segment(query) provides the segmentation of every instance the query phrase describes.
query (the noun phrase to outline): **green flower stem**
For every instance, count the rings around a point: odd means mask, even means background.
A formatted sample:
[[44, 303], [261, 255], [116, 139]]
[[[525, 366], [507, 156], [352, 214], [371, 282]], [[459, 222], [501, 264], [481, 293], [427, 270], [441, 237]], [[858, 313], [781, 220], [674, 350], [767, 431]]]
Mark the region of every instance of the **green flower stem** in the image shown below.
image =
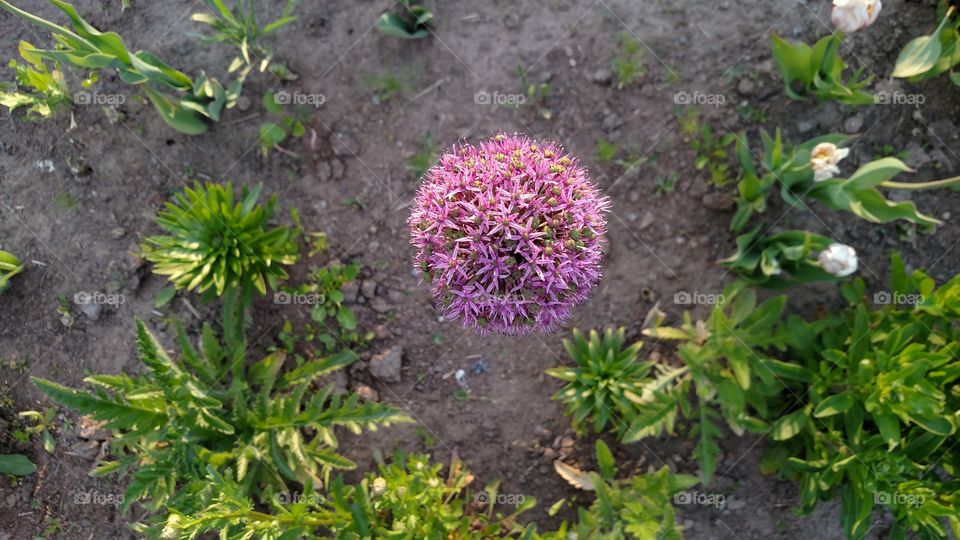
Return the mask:
[[953, 177], [941, 180], [917, 183], [897, 182], [886, 181], [880, 184], [881, 187], [892, 189], [909, 190], [917, 191], [943, 188], [956, 185], [960, 185], [960, 176]]

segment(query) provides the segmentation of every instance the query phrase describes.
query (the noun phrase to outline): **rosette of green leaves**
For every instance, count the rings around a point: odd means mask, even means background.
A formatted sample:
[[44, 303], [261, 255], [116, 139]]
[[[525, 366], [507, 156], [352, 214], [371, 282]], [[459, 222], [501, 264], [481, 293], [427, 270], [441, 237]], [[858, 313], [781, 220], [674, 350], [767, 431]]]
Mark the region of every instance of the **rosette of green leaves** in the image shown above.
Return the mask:
[[221, 297], [227, 289], [255, 290], [265, 295], [268, 286], [275, 287], [276, 281], [288, 277], [283, 267], [297, 261], [299, 249], [294, 241], [296, 230], [286, 227], [267, 228], [274, 213], [277, 199], [273, 196], [265, 206], [257, 203], [262, 187], [258, 185], [253, 190], [243, 189], [237, 202], [232, 184], [196, 183], [194, 189], [188, 188], [175, 195], [173, 201], [166, 203], [166, 209], [158, 214], [156, 221], [169, 235], [148, 237], [142, 247], [146, 259], [154, 263], [154, 272], [166, 276], [179, 289], [196, 290]]
[[783, 288], [803, 283], [823, 281], [834, 281], [842, 279], [823, 270], [817, 260], [817, 255], [834, 243], [831, 239], [808, 231], [794, 230], [782, 232], [767, 236], [761, 235], [761, 227], [736, 238], [737, 251], [729, 257], [720, 260], [720, 264], [737, 272], [741, 279], [752, 285], [770, 288]]
[[830, 134], [815, 138], [798, 145], [792, 145], [784, 142], [778, 129], [774, 137], [761, 131], [764, 151], [759, 169], [754, 162], [754, 156], [743, 133], [738, 139], [736, 151], [743, 171], [742, 179], [738, 184], [738, 208], [731, 222], [731, 230], [738, 233], [746, 226], [754, 212], [761, 213], [766, 210], [768, 194], [777, 186], [784, 202], [796, 206], [804, 206], [807, 199], [817, 200], [830, 209], [849, 212], [872, 223], [886, 223], [900, 219], [917, 224], [925, 228], [931, 228], [943, 223], [933, 217], [920, 213], [912, 201], [895, 202], [887, 199], [878, 189], [898, 174], [912, 171], [900, 160], [891, 156], [864, 164], [848, 178], [838, 177], [816, 183], [810, 161], [812, 151], [819, 143], [830, 143], [842, 147], [853, 139], [844, 135]]
[[58, 48], [47, 50], [29, 49], [27, 53], [64, 64], [92, 70], [115, 69], [125, 83], [143, 86], [148, 97], [167, 124], [179, 131], [193, 136], [208, 130], [208, 121], [218, 121], [224, 107], [232, 107], [240, 92], [239, 81], [226, 89], [217, 81], [202, 74], [194, 79], [168, 65], [148, 51], [129, 52], [120, 35], [114, 32], [101, 32], [81, 17], [73, 5], [62, 0], [47, 0], [71, 19], [73, 31], [13, 6], [6, 0], [0, 0], [0, 7], [21, 18], [52, 33]]
[[866, 74], [866, 67], [860, 67], [850, 77], [845, 79], [843, 74], [848, 65], [838, 56], [838, 50], [842, 40], [842, 35], [832, 34], [817, 41], [812, 47], [802, 43], [794, 44], [784, 40], [772, 33], [773, 55], [784, 82], [786, 92], [791, 99], [802, 100], [812, 96], [819, 100], [833, 100], [849, 105], [872, 105], [875, 101], [874, 94], [861, 90], [871, 82], [873, 77]]
[[920, 539], [946, 538], [948, 526], [953, 535], [960, 533], [960, 454], [956, 443], [960, 417], [960, 337], [955, 322], [960, 313], [960, 276], [936, 289], [933, 280], [920, 270], [908, 275], [899, 256], [893, 256], [892, 289], [869, 296], [861, 279], [841, 287], [850, 307], [810, 323], [793, 316], [787, 320], [788, 352], [794, 366], [800, 370], [790, 381], [794, 404], [773, 426], [770, 435], [778, 444], [767, 453], [762, 464], [766, 471], [779, 471], [799, 481], [803, 511], [811, 511], [818, 501], [840, 496], [844, 528], [848, 538], [862, 538], [873, 525], [872, 514], [877, 507], [888, 509], [895, 517], [891, 538], [904, 538], [907, 528]]
[[552, 398], [564, 402], [566, 414], [572, 417], [572, 424], [575, 429], [583, 433], [592, 422], [595, 433], [602, 432], [609, 423], [615, 432], [621, 433], [635, 415], [634, 401], [639, 399], [645, 384], [650, 382], [649, 376], [654, 362], [642, 362], [637, 359], [643, 343], [639, 342], [625, 347], [625, 332], [622, 327], [616, 331], [608, 327], [602, 336], [595, 330], [591, 330], [586, 338], [579, 329], [574, 329], [572, 340], [564, 339], [563, 344], [568, 354], [575, 363], [573, 367], [559, 367], [546, 370], [547, 374], [567, 383]]
[[23, 266], [20, 260], [12, 254], [6, 251], [0, 250], [0, 292], [2, 292], [9, 287], [11, 278], [23, 270]]

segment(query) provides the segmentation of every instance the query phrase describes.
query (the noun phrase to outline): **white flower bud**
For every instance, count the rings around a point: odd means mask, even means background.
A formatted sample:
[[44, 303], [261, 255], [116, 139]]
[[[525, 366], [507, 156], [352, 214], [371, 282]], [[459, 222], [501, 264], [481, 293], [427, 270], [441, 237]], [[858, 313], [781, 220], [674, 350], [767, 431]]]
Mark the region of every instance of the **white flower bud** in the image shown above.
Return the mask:
[[375, 495], [379, 495], [385, 492], [387, 488], [387, 482], [383, 477], [378, 477], [373, 480], [372, 486], [372, 490]]
[[865, 28], [875, 22], [881, 10], [882, 5], [880, 0], [833, 0], [834, 6], [831, 17], [833, 23], [836, 29], [844, 32], [851, 33]]
[[855, 272], [858, 267], [858, 261], [855, 249], [845, 244], [833, 243], [825, 250], [820, 253], [817, 260], [824, 271], [833, 275], [840, 277], [845, 277]]
[[837, 164], [849, 155], [849, 149], [845, 148], [838, 148], [835, 144], [829, 143], [820, 143], [814, 147], [811, 153], [810, 163], [811, 167], [814, 172], [814, 182], [821, 182], [832, 178], [841, 172]]

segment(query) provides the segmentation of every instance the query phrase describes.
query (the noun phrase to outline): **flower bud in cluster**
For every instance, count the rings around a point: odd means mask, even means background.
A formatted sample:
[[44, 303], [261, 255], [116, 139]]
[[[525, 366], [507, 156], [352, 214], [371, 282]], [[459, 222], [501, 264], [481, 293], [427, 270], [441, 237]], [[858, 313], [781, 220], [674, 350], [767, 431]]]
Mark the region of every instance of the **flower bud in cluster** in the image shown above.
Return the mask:
[[570, 309], [586, 300], [601, 276], [600, 266], [609, 202], [589, 180], [586, 170], [554, 143], [540, 143], [523, 136], [501, 134], [476, 146], [467, 145], [451, 148], [428, 173], [419, 190], [408, 222], [416, 251], [415, 268], [430, 282], [433, 295], [444, 317], [459, 320], [463, 326], [478, 328], [482, 333], [525, 334], [538, 330], [551, 331], [570, 316]]

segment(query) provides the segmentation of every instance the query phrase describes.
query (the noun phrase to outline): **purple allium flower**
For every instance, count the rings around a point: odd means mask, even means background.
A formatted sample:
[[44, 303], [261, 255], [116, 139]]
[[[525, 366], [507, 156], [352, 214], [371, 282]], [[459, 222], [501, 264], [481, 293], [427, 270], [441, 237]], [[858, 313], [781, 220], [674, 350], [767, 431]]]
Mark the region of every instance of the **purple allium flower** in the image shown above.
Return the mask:
[[427, 174], [418, 192], [408, 223], [417, 253], [414, 264], [429, 282], [436, 302], [445, 318], [458, 319], [464, 327], [476, 327], [482, 331], [514, 335], [553, 330], [570, 316], [570, 308], [585, 301], [600, 278], [601, 249], [606, 229], [605, 213], [611, 204], [589, 180], [586, 170], [554, 143], [539, 143], [523, 136], [501, 134], [476, 146], [466, 145], [452, 148]]

